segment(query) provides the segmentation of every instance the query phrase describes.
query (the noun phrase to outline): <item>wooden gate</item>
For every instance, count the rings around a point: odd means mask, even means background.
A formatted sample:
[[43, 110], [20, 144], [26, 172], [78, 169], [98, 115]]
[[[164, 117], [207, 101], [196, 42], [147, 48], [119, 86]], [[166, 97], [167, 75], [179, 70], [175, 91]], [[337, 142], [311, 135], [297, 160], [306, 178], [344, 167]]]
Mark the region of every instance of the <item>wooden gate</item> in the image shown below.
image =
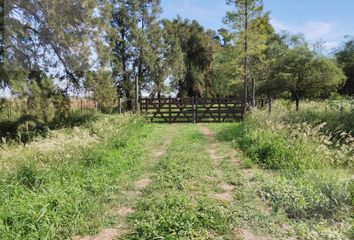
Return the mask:
[[232, 122], [241, 120], [243, 118], [245, 109], [243, 103], [240, 99], [232, 98], [157, 98], [159, 99], [151, 98], [140, 98], [140, 104], [141, 110], [152, 122], [173, 123], [191, 123], [214, 122]]

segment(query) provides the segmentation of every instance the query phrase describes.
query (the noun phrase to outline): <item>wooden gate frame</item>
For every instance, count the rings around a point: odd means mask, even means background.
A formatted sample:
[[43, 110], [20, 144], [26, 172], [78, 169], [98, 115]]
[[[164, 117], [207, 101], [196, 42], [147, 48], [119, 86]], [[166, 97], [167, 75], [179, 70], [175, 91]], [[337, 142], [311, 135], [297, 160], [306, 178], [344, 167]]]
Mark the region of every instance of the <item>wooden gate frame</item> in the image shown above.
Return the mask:
[[234, 122], [243, 119], [245, 111], [244, 103], [241, 99], [231, 98], [196, 98], [193, 97], [189, 98], [140, 98], [140, 104], [142, 113], [146, 115], [152, 122], [167, 123], [190, 123], [213, 122]]

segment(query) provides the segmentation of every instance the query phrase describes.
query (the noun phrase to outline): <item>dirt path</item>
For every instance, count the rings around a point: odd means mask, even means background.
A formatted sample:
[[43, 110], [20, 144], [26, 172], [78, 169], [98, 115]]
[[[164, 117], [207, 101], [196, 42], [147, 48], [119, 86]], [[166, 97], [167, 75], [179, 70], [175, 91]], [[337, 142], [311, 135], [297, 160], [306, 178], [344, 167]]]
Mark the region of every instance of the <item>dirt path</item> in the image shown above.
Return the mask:
[[[208, 150], [210, 157], [213, 161], [213, 165], [217, 173], [218, 177], [218, 181], [220, 182], [217, 186], [217, 192], [212, 195], [215, 199], [232, 204], [235, 200], [234, 195], [237, 190], [237, 186], [231, 182], [228, 181], [227, 175], [221, 165], [226, 162], [228, 166], [227, 167], [228, 169], [231, 165], [238, 170], [243, 178], [249, 179], [251, 174], [252, 174], [251, 170], [246, 170], [241, 168], [240, 159], [241, 152], [231, 147], [219, 142], [216, 138], [216, 134], [206, 126], [200, 124], [200, 130], [205, 137], [208, 141]], [[269, 236], [261, 236], [255, 233], [251, 230], [234, 224], [232, 228], [235, 239], [252, 240], [270, 240]], [[224, 151], [219, 150], [224, 147]]]
[[74, 240], [104, 240], [127, 239], [228, 239], [253, 240], [266, 240], [271, 239], [265, 234], [261, 234], [252, 227], [247, 225], [248, 220], [243, 220], [249, 212], [243, 212], [243, 207], [248, 201], [239, 197], [247, 192], [254, 173], [250, 170], [243, 169], [241, 162], [242, 153], [229, 143], [221, 142], [218, 138], [212, 125], [164, 125], [156, 136], [144, 147], [148, 150], [144, 158], [145, 172], [127, 183], [117, 195], [107, 211], [107, 215], [114, 219], [115, 224], [109, 228], [103, 229], [97, 234], [93, 236], [78, 237]]

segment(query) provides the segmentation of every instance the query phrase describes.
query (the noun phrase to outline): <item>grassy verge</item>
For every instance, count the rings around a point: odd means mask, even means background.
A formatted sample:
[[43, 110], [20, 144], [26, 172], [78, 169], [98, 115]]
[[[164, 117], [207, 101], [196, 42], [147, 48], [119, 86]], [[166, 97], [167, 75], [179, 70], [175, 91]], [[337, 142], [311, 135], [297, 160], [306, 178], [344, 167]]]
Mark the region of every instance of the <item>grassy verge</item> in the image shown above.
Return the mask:
[[314, 127], [321, 125], [320, 131], [327, 134], [336, 139], [341, 139], [345, 135], [349, 135], [354, 136], [354, 99], [349, 100], [328, 100], [320, 102], [316, 101], [305, 101], [301, 104], [300, 111], [296, 112], [291, 102], [280, 100], [276, 101], [274, 105], [274, 112], [272, 119], [277, 121], [281, 121], [292, 124], [297, 123], [308, 123]]
[[[62, 239], [69, 238], [73, 235], [91, 232], [106, 224], [103, 212], [110, 195], [117, 194], [120, 185], [129, 178], [133, 178], [140, 175], [144, 166], [142, 162], [142, 157], [146, 151], [143, 145], [152, 140], [153, 125], [146, 126], [142, 119], [128, 115], [120, 117], [106, 116], [97, 121], [77, 129], [54, 132], [52, 137], [46, 140], [39, 140], [24, 148], [20, 146], [4, 146], [1, 155], [2, 166], [12, 166], [1, 169], [0, 176], [0, 239]], [[17, 157], [22, 159], [10, 164]]]
[[[269, 117], [265, 113], [257, 111], [245, 121], [239, 124], [229, 125], [219, 129], [219, 140], [231, 143], [245, 151], [243, 166], [253, 168], [249, 171], [258, 173], [252, 175], [251, 184], [243, 190], [243, 197], [262, 199], [267, 202], [271, 208], [270, 222], [283, 222], [291, 227], [293, 234], [301, 239], [349, 239], [353, 234], [351, 229], [353, 198], [353, 182], [352, 178], [353, 168], [353, 153], [352, 142], [333, 144], [330, 139], [313, 127], [307, 124], [292, 124], [276, 121], [277, 117]], [[250, 216], [257, 216], [251, 208], [244, 208], [251, 210], [247, 217], [250, 223], [255, 226], [266, 219], [270, 219], [264, 216], [254, 220]], [[266, 224], [264, 228], [273, 229], [273, 235], [276, 227]], [[254, 200], [250, 200], [250, 204], [258, 205]], [[260, 166], [259, 170], [255, 170], [255, 166]]]

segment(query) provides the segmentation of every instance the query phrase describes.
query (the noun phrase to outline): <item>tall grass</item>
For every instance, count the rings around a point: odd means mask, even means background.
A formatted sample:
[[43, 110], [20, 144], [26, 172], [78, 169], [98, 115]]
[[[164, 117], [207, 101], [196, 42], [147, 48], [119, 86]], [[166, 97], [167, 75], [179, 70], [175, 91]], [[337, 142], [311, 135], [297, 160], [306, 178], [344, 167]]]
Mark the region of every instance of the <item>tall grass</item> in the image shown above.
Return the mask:
[[[98, 120], [72, 130], [66, 129], [52, 132], [47, 139], [38, 138], [27, 146], [13, 145], [3, 145], [0, 151], [0, 161], [2, 165], [0, 172], [0, 239], [66, 239], [75, 234], [89, 231], [102, 224], [102, 204], [106, 203], [105, 194], [114, 191], [127, 171], [135, 171], [141, 167], [139, 159], [143, 152], [141, 145], [151, 128], [143, 128], [144, 120], [138, 117], [126, 115], [127, 116], [103, 116]], [[125, 144], [115, 144], [117, 139]], [[94, 223], [89, 219], [95, 219]]]
[[302, 220], [325, 219], [341, 222], [346, 222], [350, 221], [353, 197], [353, 182], [354, 152], [354, 138], [349, 134], [343, 131], [335, 137], [328, 129], [324, 130], [325, 124], [322, 119], [314, 120], [308, 123], [306, 118], [293, 119], [295, 114], [308, 115], [305, 111], [312, 109], [319, 109], [323, 103], [319, 103], [317, 108], [315, 102], [309, 103], [312, 107], [299, 113], [288, 111], [284, 103], [275, 102], [275, 111], [270, 116], [266, 110], [254, 110], [242, 123], [231, 126], [220, 133], [219, 138], [223, 140], [232, 141], [245, 151], [247, 157], [259, 166], [279, 173], [264, 183], [260, 194], [266, 197], [270, 202], [274, 211], [284, 211], [292, 219]]
[[274, 114], [271, 118], [283, 121], [287, 123], [302, 123], [306, 122], [314, 126], [321, 124], [323, 124], [321, 131], [335, 138], [341, 138], [342, 134], [345, 133], [354, 136], [354, 100], [329, 100], [320, 102], [310, 101], [304, 101], [301, 105], [300, 111], [296, 112], [290, 102], [281, 100], [275, 102], [274, 107]]

